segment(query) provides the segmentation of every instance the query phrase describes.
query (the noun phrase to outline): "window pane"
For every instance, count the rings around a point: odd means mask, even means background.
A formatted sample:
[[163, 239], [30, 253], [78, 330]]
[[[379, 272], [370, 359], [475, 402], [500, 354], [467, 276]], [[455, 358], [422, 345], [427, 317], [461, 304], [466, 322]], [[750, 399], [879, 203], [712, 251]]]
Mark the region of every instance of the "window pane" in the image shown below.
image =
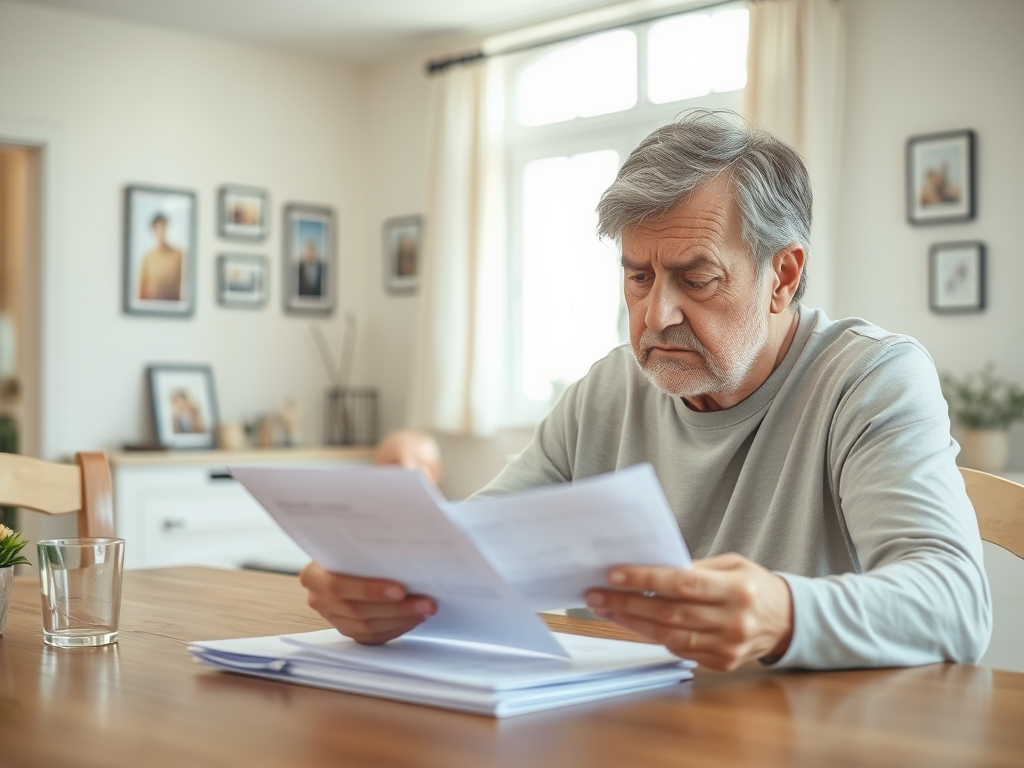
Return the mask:
[[637, 96], [637, 44], [635, 32], [627, 30], [618, 30], [590, 37], [578, 43], [568, 43], [548, 53], [523, 70], [518, 79], [518, 109], [520, 122], [526, 126], [535, 126], [626, 110], [635, 105]]
[[711, 54], [711, 42], [709, 38], [710, 18], [707, 14], [688, 14], [658, 23], [652, 26], [649, 32], [648, 79], [648, 97], [654, 104], [702, 96], [711, 92], [711, 78], [707, 62]]
[[564, 387], [582, 377], [591, 365], [619, 343], [618, 322], [620, 279], [616, 248], [610, 243], [598, 240], [595, 235], [597, 221], [595, 208], [601, 193], [613, 182], [620, 157], [611, 149], [569, 156], [548, 158], [526, 164], [523, 173], [522, 347], [523, 392], [528, 400], [547, 402], [558, 396]]
[[653, 24], [648, 32], [648, 98], [654, 103], [664, 103], [703, 96], [713, 92], [733, 91], [744, 87], [746, 83], [746, 54], [749, 12], [745, 9], [730, 9], [711, 14], [690, 13]]
[[748, 37], [749, 14], [746, 9], [720, 11], [713, 15], [711, 21], [711, 36], [714, 41], [712, 65], [712, 91], [721, 93], [745, 88], [747, 77], [746, 61]]
[[520, 123], [527, 126], [534, 126], [571, 120], [576, 117], [575, 103], [564, 94], [571, 89], [571, 78], [575, 65], [575, 46], [557, 49], [546, 55], [524, 70], [519, 78], [518, 98]]
[[627, 110], [635, 105], [637, 96], [637, 40], [634, 32], [626, 30], [619, 30], [584, 40], [576, 47], [577, 71], [575, 82], [576, 112], [581, 118]]

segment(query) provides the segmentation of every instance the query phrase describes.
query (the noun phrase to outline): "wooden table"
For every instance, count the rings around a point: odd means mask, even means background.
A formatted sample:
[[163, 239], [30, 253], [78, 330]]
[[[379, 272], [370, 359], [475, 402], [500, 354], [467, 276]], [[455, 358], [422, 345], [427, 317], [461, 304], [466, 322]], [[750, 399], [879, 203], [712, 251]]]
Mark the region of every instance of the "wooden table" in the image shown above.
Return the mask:
[[[125, 572], [121, 635], [117, 645], [93, 649], [53, 649], [42, 643], [37, 582], [29, 577], [16, 578], [7, 628], [0, 642], [0, 765], [5, 766], [386, 766], [479, 767], [484, 766], [807, 766], [1024, 766], [1024, 675], [952, 664], [900, 670], [817, 673], [792, 673], [752, 670], [729, 674], [700, 673], [693, 682], [657, 691], [499, 721], [483, 717], [225, 674], [196, 665], [184, 650], [188, 641], [313, 630], [325, 625], [305, 604], [304, 593], [294, 578], [261, 573], [184, 568]], [[609, 634], [608, 624], [551, 618], [551, 624], [583, 633]]]

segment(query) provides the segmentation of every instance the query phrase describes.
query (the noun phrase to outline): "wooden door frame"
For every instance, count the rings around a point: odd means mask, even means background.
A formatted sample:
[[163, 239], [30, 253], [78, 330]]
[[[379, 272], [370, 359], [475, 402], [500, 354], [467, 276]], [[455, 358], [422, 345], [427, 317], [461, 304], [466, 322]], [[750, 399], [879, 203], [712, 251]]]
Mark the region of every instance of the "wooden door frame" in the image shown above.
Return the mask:
[[37, 387], [38, 395], [35, 413], [26, 413], [25, 418], [36, 423], [25, 424], [26, 431], [34, 435], [33, 455], [50, 460], [58, 460], [75, 448], [62, 445], [62, 425], [66, 423], [67, 396], [63, 394], [73, 380], [66, 352], [68, 320], [66, 315], [68, 283], [66, 277], [68, 264], [66, 227], [67, 217], [66, 193], [67, 143], [65, 128], [59, 124], [0, 113], [0, 145], [30, 148], [38, 151], [38, 266], [34, 286], [26, 285], [26, 289], [37, 291], [25, 304], [37, 307], [36, 330], [39, 346], [36, 369], [19, 373], [24, 387]]

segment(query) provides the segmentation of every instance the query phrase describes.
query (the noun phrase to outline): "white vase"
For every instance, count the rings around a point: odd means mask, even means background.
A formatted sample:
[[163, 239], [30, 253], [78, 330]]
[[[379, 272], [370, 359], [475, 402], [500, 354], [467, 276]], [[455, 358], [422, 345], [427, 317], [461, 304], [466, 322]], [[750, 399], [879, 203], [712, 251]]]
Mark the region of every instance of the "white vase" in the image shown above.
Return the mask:
[[9, 566], [0, 568], [0, 635], [2, 635], [5, 627], [9, 609], [11, 589], [13, 581], [13, 566]]
[[996, 473], [1005, 469], [1009, 454], [1009, 431], [1005, 429], [964, 429], [961, 434], [961, 442], [962, 451], [959, 463], [963, 466], [991, 473]]

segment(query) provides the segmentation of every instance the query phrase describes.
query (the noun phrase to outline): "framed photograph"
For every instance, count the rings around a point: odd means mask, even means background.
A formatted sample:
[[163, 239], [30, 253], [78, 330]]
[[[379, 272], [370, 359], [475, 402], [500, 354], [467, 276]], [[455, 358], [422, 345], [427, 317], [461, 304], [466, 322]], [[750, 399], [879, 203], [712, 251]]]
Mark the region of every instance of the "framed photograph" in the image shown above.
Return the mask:
[[913, 224], [924, 224], [968, 221], [975, 217], [975, 133], [969, 129], [951, 132], [911, 137], [907, 145], [907, 202], [908, 220]]
[[259, 188], [236, 185], [224, 185], [219, 188], [218, 223], [218, 231], [221, 238], [243, 241], [261, 241], [266, 238], [269, 231], [269, 195], [267, 191]]
[[334, 308], [335, 263], [334, 250], [334, 214], [332, 209], [320, 206], [300, 204], [289, 204], [284, 211], [284, 256], [283, 260], [284, 306], [287, 312], [305, 314], [330, 314]]
[[183, 317], [192, 315], [195, 306], [196, 222], [196, 196], [190, 191], [142, 186], [128, 186], [125, 191], [124, 276], [124, 311], [129, 314], [175, 316]]
[[266, 303], [269, 291], [269, 261], [265, 256], [246, 254], [220, 254], [217, 261], [217, 296], [219, 305], [235, 308], [260, 308]]
[[384, 222], [383, 229], [385, 287], [391, 293], [412, 293], [418, 288], [420, 270], [422, 221], [421, 216], [407, 216], [388, 219]]
[[985, 308], [986, 294], [986, 270], [985, 247], [981, 242], [938, 243], [930, 248], [930, 307], [936, 313], [961, 313], [980, 312]]
[[170, 448], [185, 449], [206, 449], [215, 447], [215, 432], [218, 419], [212, 372], [208, 365], [163, 364], [148, 366], [147, 371], [156, 439], [159, 444]]

